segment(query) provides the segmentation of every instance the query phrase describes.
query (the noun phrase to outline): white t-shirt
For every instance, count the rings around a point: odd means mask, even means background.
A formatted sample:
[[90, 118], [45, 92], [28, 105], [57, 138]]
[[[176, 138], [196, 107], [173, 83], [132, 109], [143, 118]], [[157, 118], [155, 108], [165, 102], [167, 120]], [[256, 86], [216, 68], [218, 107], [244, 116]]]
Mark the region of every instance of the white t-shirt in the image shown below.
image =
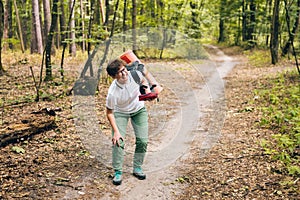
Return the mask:
[[[138, 96], [140, 95], [139, 86], [134, 80], [130, 72], [128, 74], [128, 78], [127, 83], [123, 84], [118, 83], [116, 79], [113, 81], [109, 88], [106, 100], [106, 107], [115, 111], [116, 112], [126, 113], [127, 114], [136, 112], [142, 108], [144, 107], [144, 102], [139, 100]], [[143, 78], [142, 74], [138, 71], [137, 72], [138, 74], [141, 79]]]

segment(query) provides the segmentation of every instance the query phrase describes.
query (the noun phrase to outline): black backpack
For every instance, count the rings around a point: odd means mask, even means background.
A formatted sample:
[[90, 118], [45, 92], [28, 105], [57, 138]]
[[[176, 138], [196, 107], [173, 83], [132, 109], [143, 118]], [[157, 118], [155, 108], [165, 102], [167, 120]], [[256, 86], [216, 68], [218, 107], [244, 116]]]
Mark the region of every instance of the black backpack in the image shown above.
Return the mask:
[[142, 76], [146, 75], [144, 73], [144, 65], [140, 63], [137, 61], [134, 62], [130, 65], [126, 65], [127, 70], [130, 71], [131, 74], [136, 83], [140, 86], [140, 92], [141, 94], [145, 94], [145, 90], [147, 87], [148, 86], [142, 85], [141, 80], [137, 72], [138, 71], [139, 71], [144, 75]]

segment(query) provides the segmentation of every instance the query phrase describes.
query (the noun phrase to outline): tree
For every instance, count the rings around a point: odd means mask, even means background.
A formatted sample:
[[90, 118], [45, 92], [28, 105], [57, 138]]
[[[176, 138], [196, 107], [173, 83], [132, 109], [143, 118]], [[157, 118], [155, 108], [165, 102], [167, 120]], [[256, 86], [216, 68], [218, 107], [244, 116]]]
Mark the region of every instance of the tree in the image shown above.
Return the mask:
[[50, 29], [51, 23], [50, 25], [51, 21], [51, 17], [50, 4], [49, 0], [43, 0], [43, 4], [44, 20], [44, 38], [46, 39], [48, 35], [48, 33]]
[[43, 52], [43, 46], [42, 39], [40, 18], [39, 5], [39, 1], [37, 0], [32, 0], [32, 6], [33, 20], [32, 18], [33, 26], [32, 36], [31, 49], [31, 53], [37, 53], [42, 54]]
[[[6, 3], [4, 11], [4, 31], [3, 35], [4, 39], [8, 39], [12, 38], [13, 34], [12, 21], [12, 1], [10, 0], [6, 0]], [[8, 45], [10, 49], [14, 48], [13, 47], [12, 43], [10, 42], [9, 41]], [[4, 48], [5, 50], [7, 45], [4, 45]]]
[[[294, 41], [294, 39], [298, 30], [300, 21], [300, 0], [297, 1], [296, 13], [294, 21], [294, 25], [293, 26], [292, 31], [288, 30], [289, 34], [289, 36], [288, 40], [285, 44], [282, 50], [282, 56], [285, 56], [288, 52], [290, 48]], [[286, 16], [286, 21], [288, 29], [289, 29], [290, 25], [290, 17], [289, 13], [290, 13], [288, 8], [287, 7], [287, 0], [285, 0]]]
[[136, 33], [137, 21], [136, 16], [137, 18], [137, 7], [136, 0], [132, 0], [132, 33], [133, 47], [132, 47], [134, 52], [137, 53], [136, 50], [137, 50], [136, 37]]
[[272, 61], [272, 64], [276, 64], [278, 61], [278, 53], [279, 43], [278, 39], [279, 35], [279, 10], [280, 0], [275, 0], [274, 2], [273, 13], [271, 29], [271, 36], [270, 49]]
[[226, 0], [221, 0], [221, 2], [219, 6], [220, 13], [219, 22], [219, 35], [218, 42], [225, 42], [225, 27], [224, 23], [225, 19], [225, 10]]
[[[71, 12], [72, 16], [69, 26], [70, 26], [70, 40], [71, 40], [69, 52], [74, 58], [76, 55], [76, 46], [75, 39], [76, 41], [75, 28], [75, 16], [73, 11], [72, 13]], [[69, 0], [69, 8], [71, 11], [74, 5], [72, 4], [75, 4], [75, 1], [71, 0]]]
[[46, 68], [46, 72], [45, 81], [53, 80], [52, 79], [52, 74], [51, 57], [51, 51], [53, 35], [54, 34], [57, 22], [58, 10], [57, 6], [58, 2], [58, 0], [53, 0], [52, 13], [52, 17], [51, 24], [48, 36], [47, 37], [46, 45], [45, 49], [46, 55], [46, 63], [45, 61]]
[[14, 4], [16, 16], [16, 18], [18, 26], [20, 40], [21, 48], [21, 49], [24, 54], [25, 49], [24, 45], [23, 34], [21, 23], [20, 16], [19, 18], [19, 13], [17, 5], [16, 0], [14, 0]]
[[255, 44], [255, 37], [254, 37], [256, 21], [256, 5], [254, 0], [250, 0], [250, 6], [249, 4], [250, 14], [250, 20], [248, 29], [247, 33], [248, 31], [248, 40], [251, 46], [254, 46]]
[[2, 40], [3, 36], [4, 24], [4, 8], [2, 0], [0, 0], [0, 75], [1, 75], [4, 73], [4, 69], [2, 65]]

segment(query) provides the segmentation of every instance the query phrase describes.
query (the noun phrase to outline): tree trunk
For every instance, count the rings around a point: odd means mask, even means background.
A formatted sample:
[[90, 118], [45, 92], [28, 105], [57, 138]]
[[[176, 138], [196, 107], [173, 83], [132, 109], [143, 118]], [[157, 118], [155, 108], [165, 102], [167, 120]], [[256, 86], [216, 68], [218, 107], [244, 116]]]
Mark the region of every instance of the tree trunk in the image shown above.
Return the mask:
[[[70, 27], [70, 40], [71, 40], [69, 52], [74, 58], [76, 55], [76, 46], [75, 39], [76, 41], [75, 30], [75, 23], [74, 12], [72, 12], [72, 15], [71, 20], [69, 25]], [[72, 0], [70, 0], [69, 3], [70, 7], [68, 8], [71, 10], [73, 6], [73, 3], [76, 3]]]
[[247, 7], [247, 2], [246, 4], [245, 0], [243, 0], [242, 3], [242, 41], [246, 41], [247, 39], [247, 11], [246, 13]]
[[136, 19], [137, 13], [137, 7], [136, 0], [132, 0], [132, 34], [133, 46], [132, 48], [134, 49], [132, 49], [134, 53], [138, 53], [135, 51], [137, 50], [136, 37], [136, 29], [137, 23]]
[[20, 40], [21, 48], [22, 53], [26, 52], [25, 51], [23, 36], [22, 26], [21, 25], [21, 21], [19, 17], [19, 13], [17, 5], [16, 0], [14, 0], [14, 4], [16, 16], [16, 18], [18, 26]]
[[220, 11], [219, 27], [219, 35], [218, 42], [225, 42], [225, 29], [224, 22], [225, 10], [226, 0], [221, 0], [219, 11]]
[[279, 43], [278, 39], [279, 33], [279, 10], [280, 0], [275, 0], [274, 4], [273, 13], [272, 23], [271, 30], [271, 36], [270, 49], [272, 61], [272, 64], [276, 64], [278, 61], [278, 51]]
[[[105, 17], [104, 7], [103, 4], [102, 0], [99, 0], [100, 11], [101, 15], [101, 20], [102, 26], [104, 23], [106, 18]], [[125, 1], [127, 0], [123, 0]]]
[[[88, 47], [87, 52], [88, 50], [88, 55], [90, 54], [91, 48], [91, 43], [89, 39], [91, 39], [92, 36], [91, 35], [92, 26], [93, 22], [94, 14], [94, 7], [95, 3], [94, 1], [96, 0], [91, 0], [90, 5], [90, 13], [89, 11], [90, 15], [89, 21], [88, 32]], [[92, 69], [91, 67], [90, 71], [91, 69], [91, 74], [93, 74]]]
[[[62, 41], [63, 47], [61, 61], [61, 77], [63, 82], [64, 80], [63, 67], [64, 63], [64, 59], [65, 51], [67, 46], [67, 42], [65, 41], [67, 37], [67, 33], [66, 32], [70, 31], [68, 30], [70, 29], [66, 30], [65, 15], [63, 1], [65, 0], [61, 0], [61, 12], [60, 23], [61, 31], [65, 34], [62, 34]], [[73, 0], [73, 1], [69, 16], [69, 20], [68, 24], [70, 24], [74, 12], [75, 0]]]
[[82, 38], [82, 50], [84, 53], [86, 49], [85, 40], [85, 36], [86, 38], [85, 33], [85, 11], [82, 0], [80, 0], [80, 10], [81, 22]]
[[[12, 1], [10, 0], [6, 0], [6, 3], [4, 11], [4, 39], [8, 39], [12, 38], [13, 33], [12, 22]], [[13, 45], [10, 41], [8, 44], [8, 47], [11, 49], [13, 49]], [[3, 49], [6, 49], [7, 47], [7, 45], [5, 45], [4, 44]]]
[[2, 42], [4, 27], [4, 8], [2, 0], [0, 0], [0, 75], [3, 75], [4, 69], [2, 63]]
[[256, 16], [256, 5], [254, 1], [255, 0], [251, 0], [250, 3], [250, 19], [248, 31], [247, 31], [249, 35], [248, 37], [249, 43], [252, 45], [250, 46], [254, 46], [256, 42], [255, 41], [254, 33], [255, 33]]
[[66, 26], [65, 13], [64, 3], [64, 0], [60, 0], [60, 14], [59, 18], [60, 22], [61, 40], [64, 47], [65, 41], [66, 37], [67, 39], [66, 28], [67, 30]]
[[49, 32], [47, 39], [45, 51], [46, 51], [46, 63], [45, 61], [46, 67], [46, 72], [45, 81], [53, 80], [52, 79], [52, 74], [51, 57], [51, 51], [53, 35], [54, 34], [57, 22], [58, 8], [57, 9], [58, 0], [53, 0], [52, 13], [52, 17], [51, 24]]
[[[126, 18], [127, 12], [127, 0], [124, 0], [123, 13], [123, 22], [122, 26], [123, 36], [123, 43], [125, 43], [125, 39], [126, 39], [125, 33], [127, 29], [126, 20], [128, 19]], [[125, 47], [123, 47], [123, 51], [126, 51]]]
[[[267, 33], [270, 32], [269, 28], [270, 28], [267, 24], [271, 23], [272, 7], [272, 0], [266, 0], [266, 5], [267, 15], [266, 26], [268, 30], [267, 29]], [[270, 37], [269, 34], [266, 34], [266, 38], [265, 43], [266, 46], [269, 46], [269, 41]]]
[[41, 33], [41, 26], [39, 14], [39, 1], [37, 0], [32, 0], [32, 4], [33, 18], [33, 30], [32, 34], [33, 34], [31, 45], [32, 45], [31, 52], [32, 53], [37, 53], [42, 54], [43, 52], [42, 34]]
[[[282, 56], [285, 56], [289, 51], [291, 47], [291, 45], [294, 41], [295, 36], [298, 30], [300, 21], [300, 0], [298, 0], [297, 3], [297, 9], [296, 13], [297, 13], [295, 16], [295, 21], [290, 35], [289, 33], [289, 38], [285, 45], [284, 46], [282, 50]], [[284, 6], [286, 7], [286, 21], [289, 28], [290, 18], [289, 13], [287, 7], [288, 6]], [[285, 5], [287, 5], [287, 4], [286, 0], [285, 1]]]
[[51, 17], [50, 4], [49, 0], [43, 0], [43, 4], [44, 18], [44, 38], [46, 39], [48, 35], [48, 33], [50, 29], [51, 23], [50, 25], [51, 21]]
[[109, 19], [110, 7], [109, 0], [105, 0], [105, 6], [106, 10], [105, 15], [105, 19], [104, 26], [108, 27]]

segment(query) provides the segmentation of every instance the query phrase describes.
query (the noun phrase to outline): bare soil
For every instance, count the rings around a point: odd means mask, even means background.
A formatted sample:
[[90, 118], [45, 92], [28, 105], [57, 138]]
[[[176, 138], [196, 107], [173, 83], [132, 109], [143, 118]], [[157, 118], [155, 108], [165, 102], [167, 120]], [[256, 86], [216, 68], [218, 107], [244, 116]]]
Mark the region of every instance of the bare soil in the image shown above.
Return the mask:
[[[239, 62], [226, 78], [225, 99], [221, 99], [213, 104], [198, 96], [205, 87], [203, 85], [209, 75], [202, 72], [203, 77], [199, 78], [197, 69], [179, 61], [158, 62], [164, 66], [172, 66], [171, 70], [176, 72], [176, 76], [166, 79], [167, 70], [155, 71], [156, 75], [165, 83], [159, 102], [147, 102], [150, 119], [150, 134], [149, 155], [148, 159], [154, 162], [145, 163], [147, 177], [146, 181], [138, 181], [131, 175], [130, 170], [125, 172], [123, 184], [117, 187], [112, 184], [112, 170], [109, 164], [105, 163], [90, 151], [74, 123], [79, 116], [74, 116], [74, 97], [66, 95], [77, 77], [77, 72], [71, 67], [76, 64], [71, 62], [65, 71], [67, 84], [62, 84], [56, 79], [44, 89], [47, 93], [41, 97], [42, 101], [34, 102], [35, 93], [34, 84], [28, 63], [22, 61], [23, 57], [11, 63], [5, 75], [0, 77], [1, 85], [0, 95], [3, 105], [0, 109], [0, 134], [1, 138], [0, 159], [0, 180], [1, 186], [0, 199], [165, 199], [299, 199], [299, 180], [292, 188], [280, 183], [294, 180], [274, 170], [278, 163], [269, 159], [263, 152], [259, 142], [263, 138], [268, 138], [271, 132], [257, 126], [261, 113], [255, 109], [251, 112], [243, 112], [254, 97], [252, 90], [258, 88], [261, 82], [266, 81], [266, 76], [271, 76], [282, 70], [283, 66], [270, 66], [263, 68], [255, 68], [247, 63], [246, 59], [235, 51], [224, 49], [225, 53], [231, 58], [230, 62]], [[104, 102], [108, 84], [101, 82], [96, 98], [93, 99], [96, 110], [96, 126], [101, 130], [99, 138], [109, 138], [110, 128], [105, 116]], [[165, 162], [169, 155], [157, 156], [162, 152], [169, 152], [166, 148], [178, 143], [179, 151], [171, 151], [170, 157], [175, 156], [170, 162]], [[209, 131], [217, 118], [216, 112], [221, 112], [220, 119], [222, 126], [221, 132]], [[209, 48], [218, 67], [229, 60], [220, 59], [219, 50]], [[127, 139], [129, 159], [133, 140], [130, 134]], [[192, 137], [181, 138], [181, 133], [185, 131]], [[39, 76], [39, 69], [34, 67], [35, 77]], [[15, 134], [15, 138], [9, 139], [9, 135]], [[189, 112], [193, 107], [198, 112]], [[227, 102], [224, 110], [223, 102]], [[192, 107], [193, 101], [197, 106]]]

